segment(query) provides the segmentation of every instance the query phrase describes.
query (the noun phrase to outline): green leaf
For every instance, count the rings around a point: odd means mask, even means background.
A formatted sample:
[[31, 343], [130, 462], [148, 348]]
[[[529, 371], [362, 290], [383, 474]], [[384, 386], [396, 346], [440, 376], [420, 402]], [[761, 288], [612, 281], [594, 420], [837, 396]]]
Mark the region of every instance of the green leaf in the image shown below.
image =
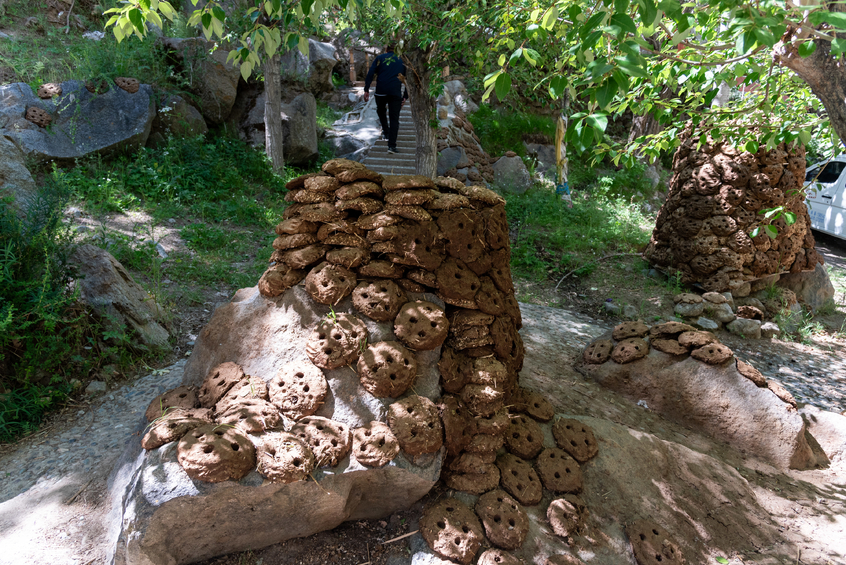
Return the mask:
[[595, 130], [604, 133], [607, 127], [608, 119], [606, 114], [590, 114], [586, 118], [588, 125]]
[[758, 236], [761, 232], [761, 228], [760, 226], [755, 228], [750, 232], [749, 236], [753, 238]]
[[502, 70], [498, 70], [494, 72], [487, 75], [484, 79], [483, 86], [487, 87], [495, 82], [497, 78], [502, 72]]
[[522, 56], [523, 52], [522, 48], [517, 48], [512, 54], [509, 59], [509, 64], [515, 64]]
[[532, 49], [527, 48], [523, 50], [523, 56], [532, 66], [536, 66], [538, 61], [541, 55], [536, 51]]
[[830, 24], [831, 26], [841, 30], [846, 30], [846, 13], [840, 12], [831, 12], [824, 10], [813, 12], [810, 16], [810, 20], [815, 26], [824, 22]]
[[801, 142], [803, 145], [807, 145], [811, 140], [812, 136], [811, 131], [807, 130], [803, 130], [799, 132], [799, 138]]
[[612, 74], [613, 78], [617, 83], [620, 89], [625, 90], [629, 89], [629, 81], [628, 77], [624, 73], [619, 70], [614, 70]]
[[134, 8], [129, 11], [128, 15], [129, 19], [132, 24], [140, 33], [144, 34], [144, 24], [141, 13], [137, 8]]
[[816, 50], [817, 46], [814, 41], [809, 40], [799, 45], [798, 49], [798, 53], [800, 57], [805, 58], [813, 54]]
[[744, 146], [745, 151], [746, 151], [753, 154], [757, 152], [759, 148], [759, 145], [757, 141], [753, 140], [748, 140]]
[[755, 28], [754, 33], [758, 43], [770, 47], [774, 45], [776, 40], [771, 31], [767, 29]]
[[503, 101], [507, 95], [511, 87], [511, 79], [509, 75], [505, 74], [500, 74], [497, 78], [495, 84], [495, 90], [498, 100]]
[[631, 76], [644, 78], [648, 76], [645, 70], [641, 65], [640, 62], [630, 55], [625, 56], [627, 57], [616, 57], [615, 60], [622, 71]]
[[626, 13], [615, 13], [610, 19], [609, 24], [619, 27], [624, 33], [629, 33], [636, 34], [637, 29], [632, 19]]
[[606, 109], [613, 99], [618, 87], [618, 85], [616, 81], [612, 79], [607, 79], [596, 91], [596, 100], [602, 110]]
[[208, 29], [211, 27], [211, 23], [212, 17], [211, 13], [205, 12], [207, 13], [203, 13], [201, 18], [202, 26], [205, 29], [203, 30]]
[[845, 52], [846, 52], [846, 39], [835, 38], [831, 42], [831, 55], [838, 56]]
[[652, 0], [641, 0], [638, 9], [642, 22], [645, 27], [650, 27], [656, 20], [658, 13], [658, 9]]
[[629, 4], [629, 0], [614, 0], [614, 6], [615, 12], [620, 13], [624, 13], [628, 11]]
[[560, 76], [555, 76], [550, 80], [549, 91], [551, 96], [555, 99], [560, 98], [564, 93], [566, 89], [567, 85], [567, 81], [565, 77], [558, 75]]
[[787, 225], [793, 225], [796, 221], [797, 217], [795, 213], [787, 211], [784, 214], [784, 218]]
[[772, 239], [776, 239], [778, 235], [778, 231], [777, 230], [774, 226], [770, 225], [766, 225], [765, 227], [764, 225], [764, 230], [767, 236], [768, 236]]
[[546, 13], [542, 21], [542, 25], [546, 30], [551, 30], [557, 22], [559, 13], [557, 4], [554, 4]]
[[213, 16], [217, 19], [221, 21], [225, 21], [225, 13], [222, 8], [218, 7], [220, 6], [215, 5], [212, 9]]
[[730, 562], [725, 558], [721, 557], [717, 557], [716, 560], [719, 563], [723, 565], [727, 564]]
[[607, 13], [603, 11], [599, 11], [589, 18], [585, 23], [579, 30], [579, 36], [583, 41], [593, 30], [593, 29], [603, 21]]

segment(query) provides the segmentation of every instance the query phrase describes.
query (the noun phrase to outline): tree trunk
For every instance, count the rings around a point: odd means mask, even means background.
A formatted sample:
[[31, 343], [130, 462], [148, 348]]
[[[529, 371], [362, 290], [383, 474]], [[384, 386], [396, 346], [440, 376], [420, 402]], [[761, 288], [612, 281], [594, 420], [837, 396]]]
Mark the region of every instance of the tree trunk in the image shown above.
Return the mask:
[[776, 62], [792, 70], [809, 85], [812, 91], [823, 104], [830, 119], [831, 126], [839, 137], [842, 144], [846, 139], [846, 74], [838, 57], [833, 57], [830, 52], [830, 43], [824, 40], [816, 39], [816, 49], [813, 54], [805, 58], [799, 57], [796, 46], [786, 42], [776, 46], [773, 56]]
[[265, 80], [265, 100], [264, 115], [266, 146], [266, 153], [271, 161], [272, 167], [275, 172], [281, 172], [284, 167], [283, 138], [283, 132], [281, 112], [281, 82], [280, 73], [281, 55], [277, 52], [273, 57], [266, 59], [263, 64], [263, 69]]
[[430, 94], [429, 90], [431, 82], [430, 51], [417, 48], [406, 51], [402, 56], [407, 69], [406, 86], [408, 90], [412, 116], [416, 135], [416, 173], [431, 178], [436, 177], [437, 163], [437, 145], [436, 132], [432, 125], [436, 117], [436, 107], [435, 99]]

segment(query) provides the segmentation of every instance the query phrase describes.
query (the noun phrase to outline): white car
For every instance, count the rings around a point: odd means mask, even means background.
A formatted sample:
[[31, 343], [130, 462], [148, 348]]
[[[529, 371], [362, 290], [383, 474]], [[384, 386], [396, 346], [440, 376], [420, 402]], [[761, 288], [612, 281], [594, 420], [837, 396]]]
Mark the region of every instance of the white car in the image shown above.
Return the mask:
[[846, 239], [846, 155], [841, 155], [828, 161], [824, 161], [816, 164], [807, 170], [805, 180], [808, 207], [812, 228], [819, 231], [839, 238]]

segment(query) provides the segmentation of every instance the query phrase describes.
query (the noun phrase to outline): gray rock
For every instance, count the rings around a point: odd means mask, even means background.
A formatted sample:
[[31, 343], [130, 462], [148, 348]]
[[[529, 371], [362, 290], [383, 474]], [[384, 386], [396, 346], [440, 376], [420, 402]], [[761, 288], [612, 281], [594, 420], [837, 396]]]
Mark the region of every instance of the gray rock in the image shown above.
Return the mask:
[[[56, 161], [67, 163], [91, 153], [106, 154], [134, 149], [143, 146], [149, 135], [155, 112], [152, 90], [149, 85], [141, 85], [137, 93], [131, 94], [112, 84], [110, 90], [103, 94], [90, 94], [81, 81], [64, 81], [62, 85], [62, 96], [49, 100], [40, 100], [26, 83], [19, 83], [0, 86], [0, 99], [4, 103], [0, 107], [0, 137], [9, 137], [26, 156], [39, 162]], [[53, 116], [49, 128], [42, 128], [26, 120], [24, 116], [29, 106], [37, 106]]]
[[8, 138], [0, 136], [0, 199], [10, 198], [9, 204], [19, 217], [22, 217], [28, 208], [36, 200], [37, 190], [35, 182], [26, 166], [23, 153]]
[[699, 316], [703, 313], [704, 309], [703, 303], [690, 303], [678, 302], [674, 308], [674, 313], [685, 318], [690, 318]]
[[335, 155], [338, 156], [350, 154], [360, 150], [366, 146], [364, 142], [345, 132], [334, 130], [330, 130], [327, 134], [324, 139], [333, 149]]
[[714, 331], [718, 330], [722, 326], [717, 322], [705, 317], [700, 317], [695, 321], [691, 324], [700, 329], [708, 331]]
[[765, 339], [771, 339], [776, 337], [780, 334], [780, 329], [778, 325], [772, 322], [766, 322], [761, 325], [761, 337]]
[[545, 145], [533, 143], [529, 144], [524, 142], [524, 146], [526, 149], [526, 154], [536, 162], [535, 171], [541, 173], [546, 173], [551, 170], [552, 175], [557, 174], [555, 148], [553, 145]]
[[761, 321], [757, 320], [742, 318], [737, 318], [727, 324], [726, 329], [730, 332], [739, 336], [751, 339], [760, 339], [762, 336], [762, 325]]
[[282, 55], [281, 60], [281, 74], [283, 81], [304, 83], [309, 91], [316, 96], [333, 91], [332, 74], [333, 69], [339, 61], [336, 55], [336, 47], [331, 43], [322, 43], [313, 39], [309, 39], [309, 53], [307, 58], [298, 49], [294, 49]]
[[777, 286], [791, 290], [795, 293], [799, 301], [805, 303], [814, 311], [833, 306], [835, 290], [831, 282], [827, 271], [823, 265], [817, 264], [813, 272], [788, 274], [782, 275], [776, 284]]
[[722, 295], [726, 300], [726, 301], [732, 309], [732, 310], [736, 310], [735, 306], [734, 297], [731, 292], [723, 292]]
[[622, 312], [623, 317], [629, 319], [633, 320], [639, 318], [639, 310], [632, 305], [628, 304], [623, 306]]
[[235, 102], [240, 72], [231, 62], [227, 62], [229, 51], [219, 48], [211, 51], [215, 44], [200, 38], [165, 38], [161, 41], [170, 50], [176, 54], [187, 73], [190, 81], [189, 89], [198, 96], [199, 110], [208, 122], [214, 124], [222, 124], [228, 116]]
[[293, 165], [305, 165], [318, 157], [318, 149], [316, 125], [316, 101], [313, 95], [309, 93], [302, 93], [292, 100], [290, 104], [282, 104], [283, 136], [284, 134], [283, 150], [286, 163]]
[[466, 155], [464, 147], [458, 146], [456, 147], [449, 147], [439, 152], [437, 164], [437, 175], [442, 176], [449, 170], [454, 168], [458, 169], [468, 167], [470, 163]]
[[199, 111], [178, 95], [164, 94], [160, 102], [156, 116], [153, 121], [150, 136], [147, 142], [148, 146], [156, 147], [166, 142], [166, 138], [170, 135], [181, 138], [193, 137], [207, 133], [208, 128], [202, 115]]
[[88, 384], [85, 390], [85, 394], [90, 395], [94, 395], [106, 392], [107, 388], [107, 384], [102, 381], [95, 380]]
[[105, 37], [105, 32], [99, 31], [92, 31], [81, 34], [83, 38], [98, 42]]
[[772, 274], [750, 282], [750, 293], [756, 293], [767, 288], [776, 284], [780, 278], [781, 274]]
[[339, 156], [353, 161], [360, 162], [364, 162], [368, 155], [370, 147], [364, 147], [354, 152]]
[[[619, 364], [610, 360], [600, 365], [588, 365], [578, 356], [575, 369], [608, 389], [616, 391], [634, 402], [645, 400], [652, 411], [668, 419], [718, 440], [724, 441], [736, 449], [753, 454], [780, 468], [808, 469], [813, 467], [817, 461], [805, 437], [805, 424], [796, 412], [787, 410], [785, 404], [769, 389], [758, 387], [739, 373], [733, 360], [717, 365], [709, 365], [688, 356], [680, 362], [676, 357], [652, 349], [647, 356], [634, 362]], [[603, 337], [610, 338], [610, 333]]]
[[493, 183], [496, 188], [506, 191], [517, 193], [524, 193], [532, 184], [532, 179], [525, 165], [519, 156], [511, 157], [502, 156], [492, 166], [494, 178]]
[[751, 284], [746, 281], [730, 281], [729, 286], [730, 292], [734, 298], [740, 298], [748, 296], [751, 292]]
[[158, 322], [163, 313], [152, 297], [139, 285], [116, 259], [106, 251], [86, 243], [76, 249], [70, 260], [78, 269], [81, 276], [76, 282], [80, 291], [80, 300], [90, 306], [101, 324], [108, 330], [119, 331], [123, 328], [133, 331], [142, 345], [156, 352], [169, 351], [168, 333]]
[[799, 412], [806, 423], [810, 432], [832, 463], [846, 460], [846, 416], [820, 409], [811, 405], [805, 405], [800, 408]]
[[767, 314], [767, 310], [763, 303], [758, 298], [750, 297], [743, 297], [745, 298], [740, 298], [735, 301], [735, 306], [737, 307], [746, 305], [753, 306], [757, 308], [766, 315]]
[[9, 35], [3, 32], [0, 32], [0, 39], [5, 40], [12, 40], [12, 37]]
[[448, 95], [457, 108], [466, 114], [474, 113], [479, 109], [478, 105], [472, 101], [468, 92], [463, 82], [459, 80], [453, 80], [445, 83], [444, 86], [444, 90]]
[[731, 307], [728, 303], [716, 304], [706, 302], [704, 305], [704, 313], [709, 317], [723, 324], [727, 324], [733, 321], [736, 317]]
[[604, 304], [605, 311], [609, 314], [615, 316], [619, 316], [622, 314], [622, 310], [620, 306], [612, 302], [606, 301]]

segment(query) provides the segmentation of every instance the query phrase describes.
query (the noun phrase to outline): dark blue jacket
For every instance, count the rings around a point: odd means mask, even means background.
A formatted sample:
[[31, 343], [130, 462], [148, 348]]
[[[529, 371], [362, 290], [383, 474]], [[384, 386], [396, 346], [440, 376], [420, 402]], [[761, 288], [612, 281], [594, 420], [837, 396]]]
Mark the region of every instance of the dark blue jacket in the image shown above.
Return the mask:
[[[392, 52], [388, 52], [376, 57], [372, 64], [366, 77], [364, 91], [368, 92], [375, 74], [378, 77], [375, 95], [392, 95], [398, 97], [403, 97], [402, 84], [398, 77], [399, 74], [406, 75], [406, 68], [400, 57]], [[406, 91], [405, 98], [408, 97]]]

